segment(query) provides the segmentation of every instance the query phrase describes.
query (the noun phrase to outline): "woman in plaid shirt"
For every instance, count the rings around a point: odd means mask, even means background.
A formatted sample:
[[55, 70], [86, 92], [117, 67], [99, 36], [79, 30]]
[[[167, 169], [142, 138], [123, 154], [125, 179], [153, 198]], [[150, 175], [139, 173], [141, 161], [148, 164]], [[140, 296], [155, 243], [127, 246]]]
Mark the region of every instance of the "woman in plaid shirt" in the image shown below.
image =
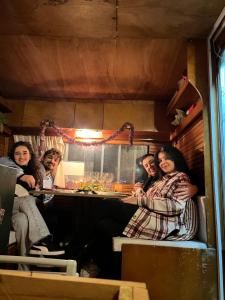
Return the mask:
[[155, 165], [159, 173], [159, 178], [145, 193], [142, 189], [138, 189], [134, 195], [120, 200], [116, 199], [106, 199], [102, 201], [98, 209], [99, 217], [97, 225], [95, 229], [93, 242], [90, 245], [90, 251], [95, 260], [102, 268], [106, 270], [106, 260], [102, 258], [110, 258], [111, 237], [121, 235], [133, 238], [137, 238], [157, 240], [190, 240], [195, 236], [197, 229], [197, 213], [195, 204], [190, 197], [180, 197], [176, 190], [179, 183], [185, 183], [190, 181], [188, 175], [188, 167], [181, 152], [173, 146], [165, 146], [158, 151], [155, 156]]
[[156, 155], [155, 163], [160, 173], [160, 179], [151, 186], [145, 194], [141, 189], [136, 191], [135, 197], [129, 197], [121, 201], [132, 204], [137, 204], [138, 208], [135, 213], [129, 221], [123, 232], [125, 236], [138, 238], [158, 240], [169, 239], [184, 240], [188, 240], [193, 238], [197, 230], [197, 216], [196, 207], [192, 199], [188, 198], [184, 199], [177, 195], [176, 189], [180, 183], [190, 182], [188, 175], [188, 168], [181, 152], [176, 148], [169, 146], [164, 146]]

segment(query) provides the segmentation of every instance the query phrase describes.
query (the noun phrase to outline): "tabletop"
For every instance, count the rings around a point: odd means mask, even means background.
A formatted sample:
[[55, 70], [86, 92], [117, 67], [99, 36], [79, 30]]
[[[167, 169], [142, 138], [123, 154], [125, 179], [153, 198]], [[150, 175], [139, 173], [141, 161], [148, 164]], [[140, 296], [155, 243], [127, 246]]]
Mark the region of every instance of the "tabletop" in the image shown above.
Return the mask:
[[75, 190], [60, 189], [56, 189], [54, 190], [46, 190], [34, 191], [30, 191], [31, 194], [35, 196], [38, 196], [43, 194], [47, 194], [63, 196], [83, 197], [98, 198], [118, 198], [130, 196], [128, 195], [130, 194], [118, 192], [106, 192], [100, 191], [95, 193], [87, 192], [79, 192]]

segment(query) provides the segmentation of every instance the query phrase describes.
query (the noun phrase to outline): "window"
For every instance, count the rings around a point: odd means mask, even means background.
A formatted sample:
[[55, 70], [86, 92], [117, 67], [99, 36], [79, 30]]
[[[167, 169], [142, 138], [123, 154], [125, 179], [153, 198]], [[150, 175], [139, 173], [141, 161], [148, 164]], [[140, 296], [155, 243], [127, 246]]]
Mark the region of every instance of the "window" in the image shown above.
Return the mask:
[[[220, 158], [222, 169], [223, 171], [224, 169], [225, 163], [225, 159], [224, 155], [225, 151], [225, 49], [220, 57], [219, 70], [219, 99], [218, 104], [219, 118], [220, 138], [220, 148], [221, 146], [220, 153], [221, 153]], [[222, 192], [223, 202], [223, 216], [225, 216], [225, 195], [224, 188]], [[225, 187], [225, 177], [224, 172], [221, 172], [222, 177], [221, 175], [222, 186]], [[225, 232], [225, 222], [223, 225], [223, 232]], [[225, 245], [225, 240], [224, 243]]]
[[116, 145], [106, 144], [98, 146], [91, 146], [87, 147], [70, 144], [66, 144], [65, 154], [64, 157], [64, 161], [84, 162], [84, 173], [93, 172], [97, 172], [101, 174], [105, 173], [109, 173], [113, 174], [113, 182], [130, 183], [134, 183], [135, 179], [136, 165], [136, 159], [140, 157], [148, 152], [148, 146], [134, 145], [136, 146], [122, 145]]

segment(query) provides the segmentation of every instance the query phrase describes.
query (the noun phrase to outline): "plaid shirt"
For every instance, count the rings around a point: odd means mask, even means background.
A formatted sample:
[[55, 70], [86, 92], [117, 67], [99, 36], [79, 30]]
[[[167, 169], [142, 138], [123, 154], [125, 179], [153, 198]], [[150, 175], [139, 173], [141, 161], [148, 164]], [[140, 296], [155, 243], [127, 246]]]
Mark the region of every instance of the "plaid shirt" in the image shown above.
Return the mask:
[[188, 240], [193, 238], [197, 230], [197, 213], [195, 205], [192, 199], [188, 198], [183, 200], [179, 199], [180, 198], [174, 194], [178, 183], [183, 182], [189, 182], [189, 178], [185, 173], [179, 172], [173, 172], [173, 173], [165, 175], [162, 179], [155, 182], [152, 187], [151, 186], [145, 194], [142, 189], [138, 192], [137, 201], [139, 207], [124, 230], [123, 234], [129, 237], [138, 238], [157, 240], [169, 239], [182, 240]]

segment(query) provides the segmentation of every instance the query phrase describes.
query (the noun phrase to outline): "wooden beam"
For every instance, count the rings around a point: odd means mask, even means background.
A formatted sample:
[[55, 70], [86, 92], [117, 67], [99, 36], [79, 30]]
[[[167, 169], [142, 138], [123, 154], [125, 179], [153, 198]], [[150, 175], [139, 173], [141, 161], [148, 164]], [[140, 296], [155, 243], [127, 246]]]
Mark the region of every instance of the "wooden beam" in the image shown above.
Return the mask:
[[[163, 131], [159, 132], [147, 131], [135, 131], [134, 136], [134, 141], [139, 142], [147, 143], [152, 142], [166, 143], [170, 141], [170, 136], [169, 132]], [[40, 128], [34, 127], [11, 127], [13, 134], [30, 135], [39, 135], [40, 133]], [[120, 142], [128, 141], [129, 132], [126, 130], [118, 135], [115, 139], [115, 141], [122, 141]], [[71, 137], [74, 137], [75, 130], [67, 128], [63, 128], [64, 132]], [[54, 136], [57, 135], [56, 131], [52, 128], [48, 128], [46, 131], [46, 135], [50, 136]], [[114, 131], [112, 130], [102, 130], [103, 136], [103, 138], [106, 138], [110, 136]]]

